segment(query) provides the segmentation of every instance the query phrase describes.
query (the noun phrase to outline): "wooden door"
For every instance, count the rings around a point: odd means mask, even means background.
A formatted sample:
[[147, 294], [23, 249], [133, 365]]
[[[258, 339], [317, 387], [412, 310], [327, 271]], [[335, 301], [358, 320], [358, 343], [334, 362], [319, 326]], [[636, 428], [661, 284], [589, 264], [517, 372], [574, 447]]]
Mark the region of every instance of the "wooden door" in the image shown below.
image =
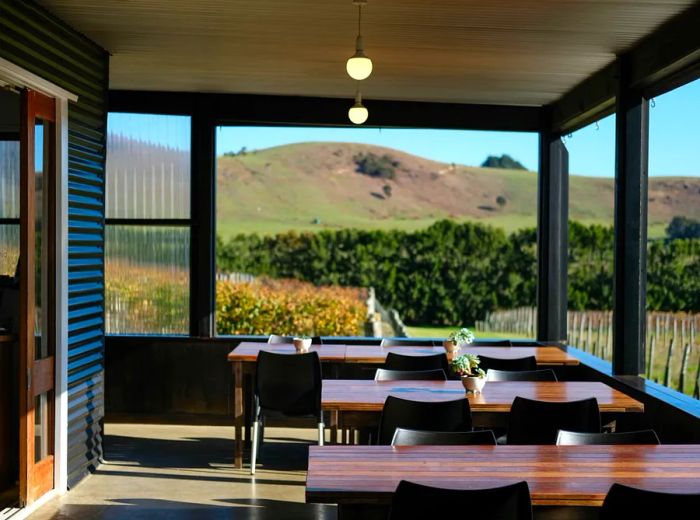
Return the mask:
[[55, 241], [56, 100], [26, 89], [22, 94], [20, 130], [20, 375], [20, 505], [28, 505], [54, 487], [55, 359]]

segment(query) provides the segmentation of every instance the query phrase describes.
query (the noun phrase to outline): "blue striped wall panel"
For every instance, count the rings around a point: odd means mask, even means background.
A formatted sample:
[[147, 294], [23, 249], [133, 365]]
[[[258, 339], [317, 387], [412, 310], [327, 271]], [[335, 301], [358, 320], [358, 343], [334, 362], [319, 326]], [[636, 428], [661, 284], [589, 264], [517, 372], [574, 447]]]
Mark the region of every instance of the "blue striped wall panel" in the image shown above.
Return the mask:
[[100, 47], [75, 31], [34, 2], [25, 0], [0, 0], [0, 56], [30, 71], [79, 96], [79, 101], [69, 105], [69, 180], [69, 313], [68, 434], [69, 486], [73, 486], [97, 466], [102, 455], [102, 420], [104, 413], [104, 188], [108, 78], [108, 54]]

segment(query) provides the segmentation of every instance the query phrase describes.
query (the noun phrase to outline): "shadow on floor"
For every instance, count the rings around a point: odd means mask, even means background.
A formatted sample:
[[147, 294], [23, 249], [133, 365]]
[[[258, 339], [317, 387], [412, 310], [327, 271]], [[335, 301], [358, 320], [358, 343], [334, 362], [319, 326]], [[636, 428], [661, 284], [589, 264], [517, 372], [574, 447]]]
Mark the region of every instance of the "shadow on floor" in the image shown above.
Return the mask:
[[[233, 440], [214, 437], [190, 437], [178, 439], [160, 439], [113, 435], [107, 435], [104, 440], [105, 460], [112, 464], [119, 463], [137, 464], [144, 467], [163, 468], [205, 468], [226, 466], [232, 464]], [[258, 455], [258, 463], [262, 468], [281, 471], [296, 470], [306, 471], [308, 464], [308, 447], [314, 443], [288, 437], [269, 437], [263, 442]], [[246, 454], [246, 461], [250, 454]]]
[[146, 520], [167, 519], [171, 520], [186, 519], [197, 519], [276, 520], [336, 520], [336, 506], [302, 504], [282, 501], [261, 499], [221, 499], [228, 505], [216, 506], [195, 504], [170, 500], [146, 499], [125, 499], [115, 499], [111, 504], [88, 505], [84, 504], [66, 504], [52, 516], [50, 520], [80, 520], [93, 519], [108, 520], [121, 519]]

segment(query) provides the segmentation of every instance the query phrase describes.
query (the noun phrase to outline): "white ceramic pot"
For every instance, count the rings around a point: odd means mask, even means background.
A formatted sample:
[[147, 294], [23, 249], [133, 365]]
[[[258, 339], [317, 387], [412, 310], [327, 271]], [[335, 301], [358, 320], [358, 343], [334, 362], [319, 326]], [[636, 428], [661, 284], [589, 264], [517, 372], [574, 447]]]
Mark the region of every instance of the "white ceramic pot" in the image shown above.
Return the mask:
[[464, 387], [467, 392], [481, 393], [486, 383], [486, 377], [468, 376], [462, 376], [461, 380]]
[[298, 353], [308, 352], [311, 346], [312, 342], [312, 338], [293, 338], [293, 343], [295, 348]]
[[443, 346], [447, 354], [453, 354], [459, 351], [460, 349], [461, 348], [459, 344], [454, 342], [454, 341], [449, 340], [445, 340], [444, 342], [443, 340]]

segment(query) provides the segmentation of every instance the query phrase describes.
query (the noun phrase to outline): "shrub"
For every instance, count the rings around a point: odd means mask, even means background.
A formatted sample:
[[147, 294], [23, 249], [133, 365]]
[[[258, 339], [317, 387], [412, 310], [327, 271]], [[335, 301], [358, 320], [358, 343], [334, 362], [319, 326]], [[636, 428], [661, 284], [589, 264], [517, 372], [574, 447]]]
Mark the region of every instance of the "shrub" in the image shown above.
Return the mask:
[[224, 281], [217, 282], [216, 299], [217, 334], [244, 334], [319, 335], [349, 336], [362, 334], [363, 325], [366, 316], [365, 291], [354, 288], [328, 287], [317, 287], [311, 284], [292, 280], [272, 280], [264, 278], [251, 283], [236, 283]]
[[393, 159], [387, 154], [380, 156], [371, 152], [367, 153], [358, 153], [353, 158], [359, 173], [372, 177], [391, 180], [395, 178], [395, 169], [399, 166], [399, 162]]
[[105, 299], [106, 333], [144, 333], [167, 334], [185, 334], [189, 332], [187, 325], [189, 318], [189, 274], [187, 270], [178, 268], [164, 269], [157, 265], [134, 265], [121, 259], [108, 259], [105, 268]]
[[679, 216], [675, 216], [671, 221], [666, 230], [667, 237], [671, 240], [679, 239], [700, 238], [700, 221]]
[[[406, 323], [449, 325], [479, 321], [488, 311], [536, 305], [537, 269], [537, 235], [535, 229], [523, 229], [508, 236], [501, 230], [475, 223], [459, 223], [445, 220], [415, 232], [346, 230], [299, 234], [292, 232], [271, 236], [239, 235], [224, 243], [220, 240], [217, 249], [219, 269], [303, 280], [316, 284], [375, 288], [378, 300], [386, 307], [396, 308]], [[597, 225], [586, 226], [570, 221], [569, 232], [568, 293], [570, 309], [605, 310], [612, 308], [613, 272], [613, 229]], [[700, 239], [651, 242], [648, 248], [648, 309], [662, 311], [700, 311]]]

